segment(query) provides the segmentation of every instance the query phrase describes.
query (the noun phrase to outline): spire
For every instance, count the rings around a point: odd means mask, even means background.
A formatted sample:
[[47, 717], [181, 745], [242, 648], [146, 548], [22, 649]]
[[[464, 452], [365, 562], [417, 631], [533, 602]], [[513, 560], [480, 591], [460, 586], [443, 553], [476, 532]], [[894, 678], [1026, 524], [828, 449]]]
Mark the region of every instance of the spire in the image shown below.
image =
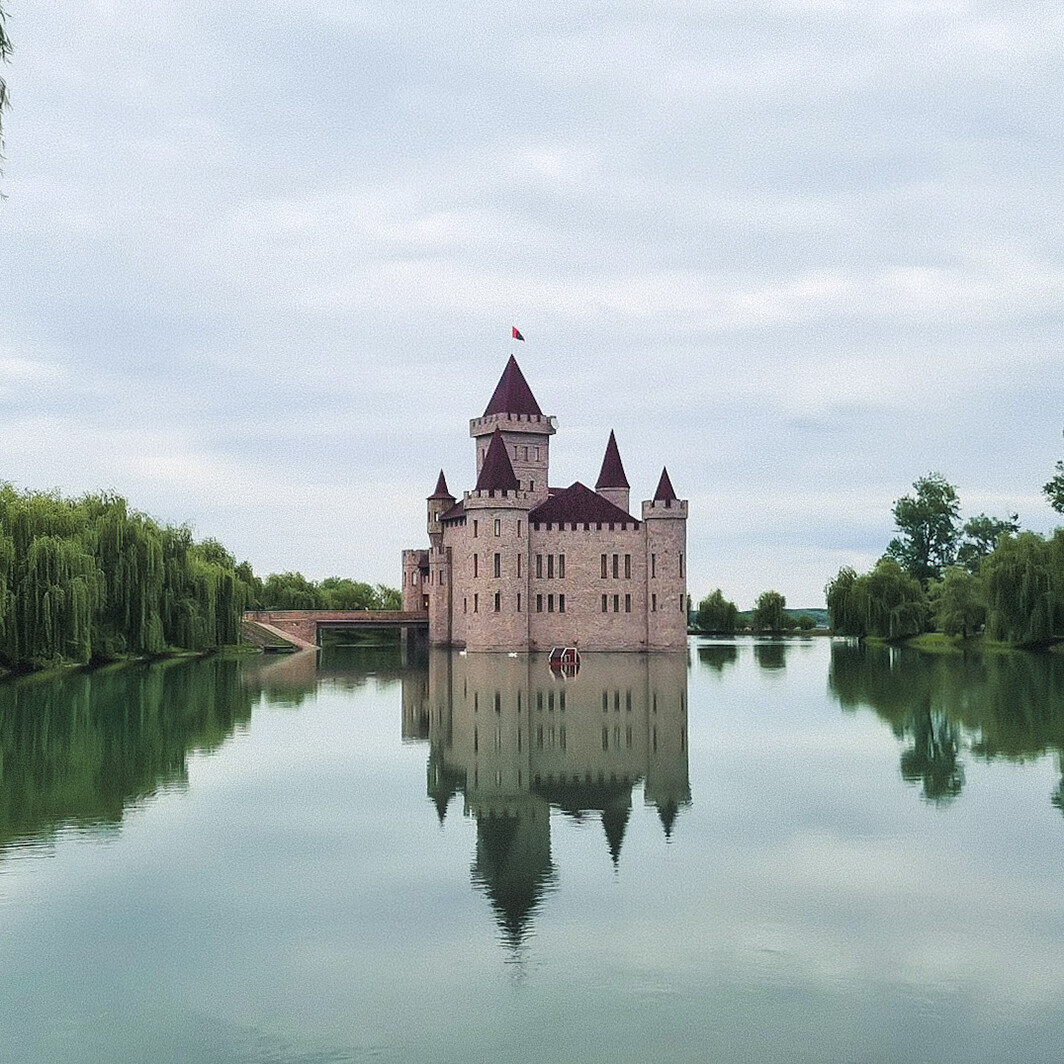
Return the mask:
[[595, 485], [596, 489], [621, 487], [626, 489], [630, 487], [626, 477], [613, 430], [611, 430], [600, 473]]
[[441, 469], [433, 494], [428, 497], [430, 500], [435, 499], [448, 499], [452, 500], [455, 498], [450, 492], [448, 488], [443, 470]]
[[476, 491], [519, 491], [519, 482], [513, 470], [500, 429], [496, 427], [487, 450], [476, 485]]
[[526, 380], [513, 355], [511, 355], [483, 416], [506, 413], [542, 416], [542, 412], [528, 385]]
[[615, 869], [618, 865], [621, 847], [630, 813], [630, 805], [614, 801], [607, 805], [602, 812], [602, 821], [606, 836], [611, 859]]
[[677, 497], [675, 493], [668, 474], [667, 470], [664, 466], [662, 472], [655, 494], [654, 500], [669, 503], [673, 501], [677, 501]]

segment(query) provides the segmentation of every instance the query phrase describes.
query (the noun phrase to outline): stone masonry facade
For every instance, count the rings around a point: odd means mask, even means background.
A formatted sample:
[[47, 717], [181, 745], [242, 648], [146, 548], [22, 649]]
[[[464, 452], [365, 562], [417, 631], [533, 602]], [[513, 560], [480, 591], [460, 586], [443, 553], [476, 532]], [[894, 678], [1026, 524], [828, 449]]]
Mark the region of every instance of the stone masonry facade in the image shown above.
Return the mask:
[[549, 487], [549, 445], [557, 429], [557, 419], [543, 415], [515, 359], [511, 356], [483, 416], [469, 422], [476, 449], [477, 484], [459, 500], [449, 492], [443, 471], [427, 501], [429, 547], [402, 552], [403, 610], [428, 611], [430, 643], [479, 651], [526, 652], [571, 645], [587, 651], [679, 650], [686, 647], [687, 613], [686, 562], [687, 501], [677, 498], [664, 468], [653, 499], [642, 502], [638, 518], [629, 513], [630, 489], [612, 432], [594, 491], [578, 481], [567, 488]]

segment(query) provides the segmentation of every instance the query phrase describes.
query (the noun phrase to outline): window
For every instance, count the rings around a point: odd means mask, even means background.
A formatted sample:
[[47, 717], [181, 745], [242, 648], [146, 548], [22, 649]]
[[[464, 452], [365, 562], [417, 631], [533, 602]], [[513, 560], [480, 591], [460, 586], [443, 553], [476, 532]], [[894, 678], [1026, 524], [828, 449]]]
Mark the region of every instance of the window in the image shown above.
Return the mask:
[[468, 599], [464, 597], [463, 600], [463, 613], [468, 613]]
[[679, 552], [679, 574], [682, 579], [684, 576], [684, 556], [683, 552]]
[[519, 519], [517, 522], [517, 536], [520, 537], [522, 532], [522, 521]]
[[543, 558], [541, 554], [536, 554], [536, 578], [542, 578], [543, 574]]
[[534, 450], [534, 458], [538, 461], [540, 456], [539, 453], [539, 447], [535, 445]]
[[656, 579], [656, 554], [652, 552], [651, 557], [651, 577]]
[[565, 612], [565, 594], [560, 594], [558, 598], [558, 610], [561, 614]]
[[[519, 592], [517, 593], [516, 604], [517, 612], [520, 613], [521, 611], [521, 593]], [[519, 695], [520, 698], [520, 692]]]
[[619, 610], [619, 595], [615, 594], [613, 597], [613, 612], [618, 614]]
[[535, 489], [533, 480], [529, 480], [529, 491], [533, 493]]
[[501, 712], [501, 695], [499, 691], [494, 691], [494, 710], [497, 715]]
[[547, 556], [547, 578], [551, 580], [554, 576], [554, 555], [552, 554]]
[[501, 575], [501, 554], [497, 551], [494, 555], [493, 568], [493, 573], [495, 578], [499, 578]]
[[558, 557], [558, 576], [560, 580], [565, 577], [565, 555], [561, 553]]
[[438, 575], [438, 583], [442, 586], [444, 583], [444, 570], [440, 569]]
[[651, 611], [656, 613], [656, 594], [652, 594], [652, 598]]
[[602, 727], [602, 735], [601, 739], [603, 751], [607, 751], [609, 747], [609, 730], [607, 726]]
[[494, 521], [494, 535], [497, 537], [501, 535], [501, 519], [496, 518]]
[[410, 573], [411, 580], [411, 584], [414, 585], [417, 583], [417, 571]]
[[478, 555], [474, 552], [473, 559], [473, 575], [475, 579], [478, 575]]
[[619, 573], [619, 554], [612, 554], [612, 577], [617, 580]]
[[631, 554], [625, 554], [624, 571], [625, 579], [631, 579], [632, 572], [631, 561]]
[[474, 594], [473, 612], [476, 613], [478, 612], [478, 602], [479, 598], [478, 594]]
[[630, 614], [631, 610], [631, 594], [625, 594], [625, 612]]
[[554, 612], [554, 594], [549, 594], [547, 598], [547, 610], [549, 614]]
[[517, 577], [520, 578], [521, 576], [521, 557], [520, 553], [517, 557]]
[[494, 612], [496, 613], [500, 612], [501, 606], [501, 597], [500, 592], [496, 591], [494, 594]]
[[523, 448], [524, 461], [527, 462], [529, 458], [529, 449], [526, 444]]
[[679, 608], [681, 613], [685, 612], [684, 611], [684, 596], [681, 594], [679, 598]]
[[607, 555], [603, 553], [601, 556], [601, 578], [604, 579], [607, 577]]
[[543, 612], [543, 594], [537, 594], [536, 599], [536, 612], [539, 613]]
[[478, 520], [474, 519], [473, 522], [473, 537], [476, 538], [478, 537]]
[[601, 609], [603, 613], [607, 612], [607, 595], [603, 594], [601, 598]]

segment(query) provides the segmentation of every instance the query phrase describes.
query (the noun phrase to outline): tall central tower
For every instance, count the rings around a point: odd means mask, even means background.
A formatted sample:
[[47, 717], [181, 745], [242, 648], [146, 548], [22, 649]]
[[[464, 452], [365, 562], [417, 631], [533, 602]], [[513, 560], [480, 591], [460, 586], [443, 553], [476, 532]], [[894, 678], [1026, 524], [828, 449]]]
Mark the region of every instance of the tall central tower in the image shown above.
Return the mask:
[[549, 439], [557, 430], [556, 419], [543, 414], [515, 358], [511, 356], [483, 415], [470, 421], [470, 434], [476, 441], [477, 472], [479, 478], [493, 433], [500, 429], [510, 463], [518, 480], [520, 490], [528, 493], [532, 506], [544, 501], [548, 496]]

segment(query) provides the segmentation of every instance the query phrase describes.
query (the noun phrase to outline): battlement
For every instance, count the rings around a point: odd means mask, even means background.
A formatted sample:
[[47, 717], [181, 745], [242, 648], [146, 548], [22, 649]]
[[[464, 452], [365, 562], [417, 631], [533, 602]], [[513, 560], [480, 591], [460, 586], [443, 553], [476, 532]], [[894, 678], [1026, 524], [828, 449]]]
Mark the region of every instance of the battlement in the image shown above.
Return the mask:
[[669, 500], [651, 500], [642, 502], [642, 514], [643, 520], [664, 518], [686, 520], [688, 516], [688, 500], [671, 499]]
[[518, 432], [541, 435], [554, 435], [557, 431], [557, 417], [548, 415], [503, 412], [470, 419], [470, 436], [477, 437], [492, 434], [497, 426], [503, 431]]
[[501, 507], [526, 510], [531, 509], [535, 501], [529, 492], [521, 490], [516, 491], [506, 490], [474, 490], [464, 492], [465, 509], [484, 509]]

